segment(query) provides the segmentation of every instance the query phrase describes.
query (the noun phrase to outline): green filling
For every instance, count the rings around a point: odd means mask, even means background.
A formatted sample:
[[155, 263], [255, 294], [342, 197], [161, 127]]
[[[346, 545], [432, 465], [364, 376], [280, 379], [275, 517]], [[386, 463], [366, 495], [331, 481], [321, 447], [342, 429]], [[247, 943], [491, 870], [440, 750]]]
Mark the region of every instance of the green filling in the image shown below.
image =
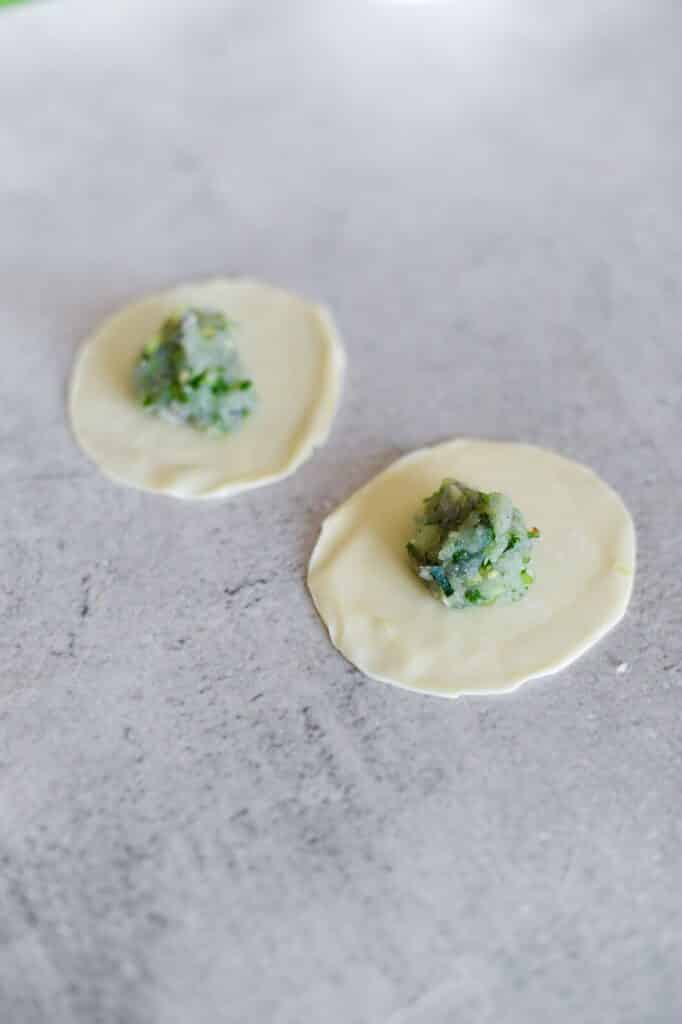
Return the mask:
[[469, 488], [452, 479], [445, 479], [437, 491], [424, 501], [423, 513], [416, 518], [417, 529], [406, 548], [416, 572], [443, 603], [452, 608], [509, 603], [523, 598], [534, 579], [531, 564], [534, 541], [541, 535], [536, 528], [528, 530], [521, 513], [504, 494], [484, 493]]
[[234, 342], [234, 325], [221, 312], [190, 308], [165, 320], [157, 334], [145, 347], [134, 369], [134, 382], [136, 394], [143, 407], [152, 413], [177, 422], [187, 423], [199, 429], [220, 434], [229, 433], [240, 425], [255, 409], [256, 399], [252, 381], [245, 376]]

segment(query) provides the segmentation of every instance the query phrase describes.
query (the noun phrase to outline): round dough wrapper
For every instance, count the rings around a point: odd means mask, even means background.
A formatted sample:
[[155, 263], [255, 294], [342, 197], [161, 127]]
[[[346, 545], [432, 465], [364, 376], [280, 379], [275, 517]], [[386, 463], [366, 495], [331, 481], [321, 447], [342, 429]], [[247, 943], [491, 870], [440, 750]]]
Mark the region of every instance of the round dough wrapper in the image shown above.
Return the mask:
[[[72, 427], [80, 445], [110, 479], [141, 489], [191, 499], [227, 496], [279, 480], [293, 473], [327, 437], [340, 398], [345, 361], [342, 344], [329, 312], [279, 288], [237, 277], [187, 284], [148, 298], [126, 308], [103, 324], [84, 344], [77, 357], [71, 380], [69, 404]], [[189, 305], [221, 310], [238, 325], [237, 345], [245, 371], [254, 381], [259, 407], [237, 431], [223, 437], [210, 436], [187, 425], [169, 422], [145, 412], [136, 400], [133, 389], [133, 368], [144, 347], [166, 317]]]
[[[353, 664], [370, 677], [413, 690], [448, 696], [509, 691], [529, 679], [558, 671], [576, 659], [622, 618], [632, 591], [635, 560], [635, 533], [631, 517], [618, 495], [587, 468], [550, 451], [527, 445], [476, 440], [455, 440], [402, 457], [356, 493], [325, 520], [309, 565], [308, 586], [334, 645]], [[520, 508], [528, 524], [542, 531], [534, 553], [535, 582], [523, 599], [511, 605], [452, 610], [437, 602], [411, 568], [405, 549], [423, 498], [435, 491], [445, 477], [454, 477], [479, 490], [504, 492]]]

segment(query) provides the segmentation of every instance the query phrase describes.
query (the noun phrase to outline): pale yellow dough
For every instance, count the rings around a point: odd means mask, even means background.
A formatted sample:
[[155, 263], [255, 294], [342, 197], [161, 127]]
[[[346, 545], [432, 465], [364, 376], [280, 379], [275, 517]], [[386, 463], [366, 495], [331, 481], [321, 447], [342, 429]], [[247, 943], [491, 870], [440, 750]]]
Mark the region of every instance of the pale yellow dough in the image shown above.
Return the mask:
[[[345, 362], [343, 347], [328, 311], [282, 290], [250, 280], [235, 278], [187, 284], [132, 304], [103, 324], [82, 346], [72, 374], [69, 403], [72, 426], [79, 444], [109, 478], [130, 486], [187, 499], [222, 497], [277, 481], [293, 473], [327, 437], [340, 398]], [[150, 415], [136, 403], [132, 383], [133, 367], [142, 350], [167, 316], [190, 305], [221, 310], [238, 325], [238, 347], [246, 371], [253, 380], [260, 401], [257, 410], [236, 433], [216, 438], [185, 425], [177, 425]]]
[[[368, 676], [406, 688], [446, 696], [507, 691], [532, 678], [556, 672], [580, 656], [622, 618], [631, 595], [635, 562], [635, 534], [631, 517], [618, 495], [590, 470], [555, 453], [527, 445], [476, 440], [456, 440], [404, 456], [360, 490], [326, 519], [309, 565], [308, 584], [316, 606], [338, 651]], [[453, 610], [436, 601], [412, 570], [405, 549], [422, 499], [435, 491], [444, 477], [454, 477], [477, 489], [507, 493], [529, 523], [542, 531], [534, 558], [536, 581], [524, 599], [512, 605]]]

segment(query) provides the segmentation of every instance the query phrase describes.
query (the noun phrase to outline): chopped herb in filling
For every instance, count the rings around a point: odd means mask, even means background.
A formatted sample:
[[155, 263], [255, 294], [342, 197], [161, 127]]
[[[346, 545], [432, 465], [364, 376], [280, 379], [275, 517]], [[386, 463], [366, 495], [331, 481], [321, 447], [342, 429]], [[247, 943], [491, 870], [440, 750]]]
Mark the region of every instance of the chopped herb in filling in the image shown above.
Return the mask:
[[135, 367], [134, 380], [137, 397], [146, 410], [174, 421], [187, 423], [199, 429], [222, 434], [230, 432], [239, 426], [254, 410], [256, 399], [252, 381], [245, 376], [234, 341], [234, 325], [221, 312], [190, 308], [165, 320], [157, 334], [144, 349]]
[[523, 597], [533, 582], [532, 559], [533, 543], [541, 535], [536, 528], [528, 530], [521, 513], [504, 494], [478, 492], [452, 479], [446, 479], [435, 493], [425, 500], [423, 513], [416, 518], [417, 530], [406, 547], [415, 570], [439, 599], [449, 607], [456, 608], [512, 602]]

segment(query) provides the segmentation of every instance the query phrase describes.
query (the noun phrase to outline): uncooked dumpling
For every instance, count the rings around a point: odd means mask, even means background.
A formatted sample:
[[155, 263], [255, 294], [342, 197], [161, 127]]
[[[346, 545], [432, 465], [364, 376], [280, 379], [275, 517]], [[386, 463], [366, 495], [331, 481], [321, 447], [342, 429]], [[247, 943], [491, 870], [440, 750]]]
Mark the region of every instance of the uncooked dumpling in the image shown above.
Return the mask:
[[[335, 646], [351, 662], [370, 677], [414, 690], [449, 696], [512, 690], [528, 679], [557, 671], [575, 660], [620, 620], [631, 596], [635, 562], [635, 534], [631, 517], [618, 495], [589, 469], [552, 452], [528, 445], [474, 440], [456, 440], [404, 456], [362, 488], [326, 519], [309, 565], [308, 584], [316, 606]], [[541, 532], [534, 554], [535, 582], [523, 599], [510, 605], [453, 609], [438, 603], [414, 572], [405, 549], [422, 499], [437, 489], [445, 477], [453, 477], [480, 491], [502, 491]]]
[[[188, 284], [148, 298], [128, 307], [107, 321], [82, 346], [73, 371], [69, 402], [72, 425], [79, 444], [107, 476], [123, 484], [188, 499], [222, 497], [276, 481], [293, 473], [327, 437], [340, 397], [345, 361], [343, 348], [329, 312], [285, 291], [255, 281], [235, 278]], [[144, 347], [167, 317], [187, 307], [221, 310], [237, 325], [239, 350], [258, 393], [258, 408], [238, 432], [219, 437], [155, 417], [143, 409], [134, 395], [133, 369]]]

